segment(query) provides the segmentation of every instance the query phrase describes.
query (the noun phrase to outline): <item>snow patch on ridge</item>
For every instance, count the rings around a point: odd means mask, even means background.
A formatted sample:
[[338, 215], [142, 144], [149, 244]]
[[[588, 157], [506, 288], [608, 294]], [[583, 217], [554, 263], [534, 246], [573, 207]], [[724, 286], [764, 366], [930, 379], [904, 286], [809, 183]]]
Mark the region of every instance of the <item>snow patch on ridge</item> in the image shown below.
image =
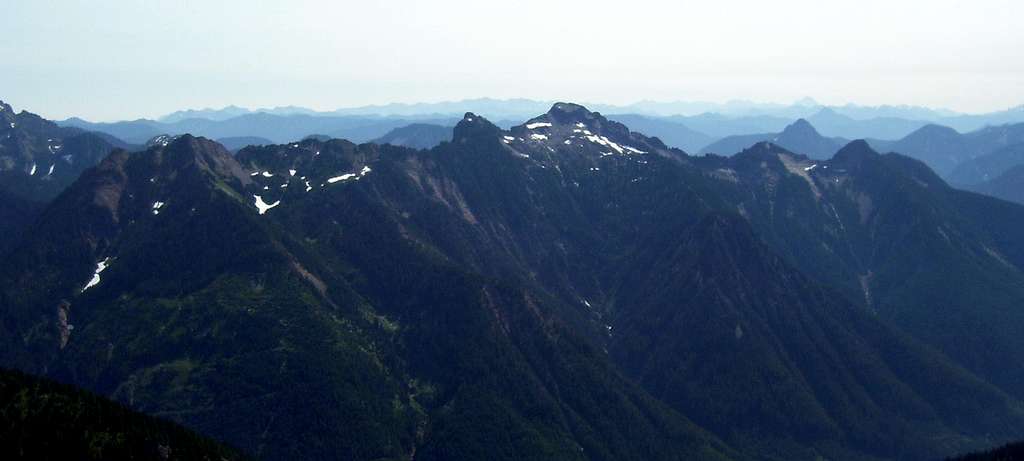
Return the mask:
[[280, 205], [281, 201], [278, 200], [271, 204], [265, 203], [262, 197], [254, 194], [253, 196], [255, 200], [255, 205], [257, 208], [260, 215], [264, 214], [270, 209]]
[[328, 177], [327, 182], [332, 184], [336, 182], [343, 181], [357, 177], [357, 173], [349, 173], [338, 176], [329, 178]]
[[[586, 139], [593, 143], [608, 147], [614, 150], [618, 153], [621, 154], [625, 153], [626, 149], [604, 136], [596, 135], [587, 135]], [[646, 153], [633, 148], [628, 148], [631, 152], [636, 153]]]
[[341, 181], [345, 181], [351, 179], [355, 179], [357, 180], [371, 172], [373, 170], [368, 166], [364, 166], [359, 173], [348, 173], [338, 176], [326, 179], [328, 183], [335, 183]]
[[98, 262], [93, 276], [83, 289], [83, 292], [96, 285], [100, 283], [101, 279], [100, 275], [108, 266], [110, 258], [108, 257]]

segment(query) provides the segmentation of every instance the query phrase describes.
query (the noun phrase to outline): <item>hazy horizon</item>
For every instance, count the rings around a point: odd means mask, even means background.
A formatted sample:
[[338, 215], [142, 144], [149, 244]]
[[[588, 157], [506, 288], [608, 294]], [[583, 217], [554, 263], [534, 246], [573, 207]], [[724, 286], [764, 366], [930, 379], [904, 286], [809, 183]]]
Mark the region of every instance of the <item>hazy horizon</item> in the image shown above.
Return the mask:
[[253, 108], [300, 106], [322, 111], [394, 103], [428, 103], [479, 98], [552, 100], [623, 105], [643, 100], [723, 102], [741, 100], [786, 104], [808, 96], [825, 105], [911, 105], [973, 113], [1003, 110], [1024, 103], [1024, 31], [1007, 21], [992, 23], [991, 17], [1020, 17], [1024, 3], [1001, 0], [964, 3], [951, 1], [865, 2], [843, 6], [796, 0], [767, 3], [729, 2], [663, 5], [646, 0], [622, 4], [614, 2], [521, 2], [513, 7], [460, 0], [374, 4], [312, 1], [284, 2], [145, 2], [105, 0], [83, 4], [64, 0], [49, 2], [15, 0], [7, 7], [9, 39], [0, 44], [0, 99], [55, 120], [75, 116], [97, 121], [155, 118], [180, 110], [237, 106]]
[[[110, 123], [146, 119], [155, 121], [181, 112], [194, 111], [219, 111], [233, 108], [253, 112], [268, 112], [279, 110], [295, 109], [299, 113], [303, 110], [312, 110], [318, 114], [394, 106], [439, 105], [451, 105], [456, 106], [484, 100], [489, 100], [499, 103], [521, 100], [535, 103], [552, 104], [563, 102], [579, 104], [597, 112], [607, 106], [626, 108], [637, 105], [648, 104], [679, 104], [719, 106], [723, 108], [731, 104], [751, 106], [746, 111], [740, 110], [739, 117], [759, 114], [772, 115], [771, 107], [783, 108], [796, 107], [802, 104], [808, 107], [824, 107], [839, 108], [844, 107], [879, 108], [884, 107], [929, 109], [938, 113], [951, 112], [956, 115], [972, 115], [985, 114], [1024, 107], [1022, 104], [1012, 104], [1002, 108], [996, 108], [990, 111], [972, 112], [957, 111], [944, 107], [892, 104], [866, 105], [853, 101], [837, 104], [826, 104], [809, 96], [790, 101], [759, 101], [734, 99], [717, 101], [677, 100], [641, 100], [620, 104], [613, 104], [597, 101], [576, 101], [567, 99], [497, 98], [482, 96], [455, 100], [419, 101], [397, 101], [351, 106], [317, 108], [294, 104], [287, 104], [271, 106], [249, 106], [242, 104], [228, 104], [223, 106], [181, 107], [167, 112], [134, 116], [116, 117], [108, 119], [93, 119], [77, 114], [71, 114], [65, 117], [54, 117], [30, 107], [20, 106], [0, 97], [0, 101], [11, 105], [15, 112], [25, 110], [53, 120], [63, 120], [76, 117], [94, 123]], [[417, 112], [412, 115], [385, 111], [372, 114], [398, 117], [439, 115], [459, 115], [471, 108], [448, 112]], [[703, 113], [714, 113], [730, 115], [728, 112], [702, 111], [677, 112], [657, 114], [641, 111], [635, 111], [639, 114], [658, 115], [695, 115]], [[542, 113], [527, 112], [530, 116]], [[815, 105], [808, 105], [807, 101], [813, 101]], [[492, 115], [481, 113], [479, 115], [493, 117]]]

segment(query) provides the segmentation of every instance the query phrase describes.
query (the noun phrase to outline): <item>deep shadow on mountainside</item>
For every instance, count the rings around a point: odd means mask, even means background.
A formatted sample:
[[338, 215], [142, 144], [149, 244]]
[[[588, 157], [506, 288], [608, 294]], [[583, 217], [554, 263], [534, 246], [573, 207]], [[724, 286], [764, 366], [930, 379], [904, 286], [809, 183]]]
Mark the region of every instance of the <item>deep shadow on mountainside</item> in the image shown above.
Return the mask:
[[[692, 157], [580, 106], [558, 102], [549, 112], [505, 131], [473, 114], [465, 114], [448, 142], [428, 150], [314, 139], [243, 149], [234, 157], [218, 144], [186, 134], [138, 153], [116, 152], [85, 173], [42, 212], [0, 269], [0, 305], [4, 306], [1, 363], [82, 386], [144, 412], [174, 420], [266, 459], [819, 459], [935, 459], [1024, 437], [1017, 326], [1024, 244], [1016, 232], [1024, 207], [952, 190], [919, 162], [853, 142], [829, 160], [813, 160], [765, 142], [733, 157]], [[960, 275], [973, 286], [960, 295], [952, 292]]]
[[233, 449], [218, 444], [176, 424], [141, 414], [91, 393], [12, 370], [0, 369], [0, 454], [6, 459], [56, 460], [63, 459], [96, 460], [162, 459], [169, 460], [241, 460], [247, 457]]
[[1024, 442], [1017, 442], [988, 450], [967, 454], [960, 456], [949, 458], [950, 461], [1017, 461], [1024, 460]]

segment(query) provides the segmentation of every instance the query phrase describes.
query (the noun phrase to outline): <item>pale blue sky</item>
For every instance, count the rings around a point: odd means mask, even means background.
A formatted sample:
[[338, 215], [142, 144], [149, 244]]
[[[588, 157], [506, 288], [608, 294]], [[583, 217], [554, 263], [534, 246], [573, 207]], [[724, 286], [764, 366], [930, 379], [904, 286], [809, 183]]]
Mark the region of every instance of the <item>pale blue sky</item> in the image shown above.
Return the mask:
[[182, 108], [299, 105], [321, 110], [393, 102], [425, 102], [480, 97], [589, 101], [622, 104], [644, 99], [787, 102], [809, 95], [826, 104], [916, 104], [972, 112], [998, 110], [1024, 103], [1024, 2], [1013, 0], [949, 1], [750, 1], [550, 0], [318, 1], [6, 0], [2, 8], [3, 38], [0, 42], [0, 99], [51, 118], [75, 116], [96, 120], [154, 117]]

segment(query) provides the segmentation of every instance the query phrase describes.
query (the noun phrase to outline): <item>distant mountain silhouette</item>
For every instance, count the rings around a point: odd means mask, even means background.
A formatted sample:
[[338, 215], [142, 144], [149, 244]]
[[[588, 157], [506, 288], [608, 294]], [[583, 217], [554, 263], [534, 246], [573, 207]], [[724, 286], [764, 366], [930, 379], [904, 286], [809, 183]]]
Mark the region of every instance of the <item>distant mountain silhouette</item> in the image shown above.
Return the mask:
[[696, 153], [704, 146], [709, 144], [716, 139], [711, 136], [689, 128], [684, 124], [669, 118], [661, 118], [630, 114], [621, 114], [619, 115], [608, 115], [609, 119], [617, 121], [626, 125], [639, 132], [656, 137], [669, 146], [678, 148], [690, 153]]
[[303, 141], [308, 140], [312, 140], [324, 142], [329, 141], [332, 137], [332, 136], [321, 134], [311, 134], [302, 138]]
[[73, 117], [68, 119], [55, 122], [59, 125], [65, 127], [73, 127], [95, 132], [104, 133], [133, 144], [140, 145], [144, 144], [147, 140], [164, 133], [169, 133], [172, 131], [164, 129], [160, 123], [150, 120], [141, 119], [133, 121], [126, 121], [107, 123], [97, 123], [89, 122], [79, 118]]
[[713, 113], [706, 113], [692, 116], [668, 116], [663, 118], [669, 121], [683, 125], [693, 130], [719, 139], [731, 136], [744, 135], [760, 133], [772, 133], [779, 132], [794, 121], [794, 118], [770, 116], [766, 115], [739, 117], [734, 117]]
[[453, 131], [453, 127], [428, 124], [411, 124], [406, 126], [393, 129], [383, 136], [372, 141], [379, 144], [389, 144], [419, 149], [428, 149], [438, 145], [442, 142], [446, 142], [452, 139]]
[[727, 137], [717, 141], [701, 149], [701, 153], [715, 153], [725, 155], [732, 155], [760, 142], [770, 142], [794, 152], [818, 159], [828, 159], [847, 141], [839, 138], [827, 138], [821, 135], [807, 120], [800, 119], [786, 127], [779, 133], [744, 135]]
[[873, 138], [884, 139], [898, 139], [927, 124], [927, 122], [922, 120], [907, 119], [890, 116], [871, 116], [867, 118], [855, 118], [839, 113], [835, 108], [824, 108], [809, 117], [808, 121], [825, 133], [831, 136], [853, 139]]
[[158, 119], [159, 122], [166, 123], [174, 123], [190, 119], [225, 120], [253, 112], [248, 109], [232, 105], [219, 109], [213, 109], [185, 110], [172, 113]]
[[240, 137], [228, 137], [215, 140], [231, 152], [236, 152], [244, 147], [252, 145], [265, 145], [274, 144], [274, 142], [265, 138], [253, 136], [244, 136]]
[[89, 123], [76, 118], [59, 122], [63, 125], [107, 133], [133, 143], [142, 144], [156, 136], [163, 134], [178, 135], [186, 133], [216, 139], [226, 138], [259, 137], [278, 143], [294, 142], [313, 134], [323, 134], [331, 137], [347, 139], [357, 142], [366, 142], [384, 135], [391, 130], [414, 122], [443, 124], [454, 124], [453, 120], [447, 118], [435, 119], [416, 119], [374, 116], [322, 116], [303, 114], [279, 115], [260, 112], [246, 114], [221, 120], [191, 118], [169, 123], [146, 120], [110, 123]]
[[[927, 164], [943, 177], [949, 177], [958, 166], [993, 153], [997, 150], [1013, 145], [1024, 143], [1024, 123], [1010, 125], [991, 126], [967, 133], [961, 133], [950, 127], [932, 124], [923, 127], [897, 141], [885, 141], [871, 140], [870, 142], [877, 150], [898, 152], [919, 159]], [[969, 172], [972, 167], [968, 166], [964, 172], [958, 173], [958, 177], [968, 180], [978, 180], [971, 177]]]
[[939, 174], [944, 176], [950, 173], [956, 165], [977, 155], [972, 149], [968, 139], [954, 129], [944, 126], [931, 124], [920, 128], [903, 138], [891, 143], [875, 143], [875, 147], [887, 151], [898, 152], [918, 159], [926, 163]]
[[[624, 105], [595, 104], [591, 107], [604, 113], [644, 118], [627, 120], [641, 131], [645, 130], [688, 152], [696, 152], [716, 138], [757, 133], [776, 133], [799, 118], [808, 119], [824, 136], [851, 139], [867, 138], [885, 140], [898, 139], [927, 124], [941, 124], [966, 133], [986, 126], [1024, 122], [1024, 106], [985, 114], [959, 114], [953, 111], [913, 106], [866, 106], [860, 105], [824, 106], [810, 98], [804, 98], [792, 104], [762, 103], [737, 100], [722, 103], [674, 101], [645, 101]], [[78, 119], [67, 119], [60, 124], [110, 133], [119, 138], [138, 144], [160, 133], [181, 134], [187, 132], [214, 137], [259, 136], [279, 142], [292, 142], [313, 131], [338, 136], [330, 130], [316, 129], [296, 136], [294, 131], [283, 137], [268, 131], [201, 132], [195, 126], [200, 120], [221, 122], [242, 116], [260, 114], [284, 117], [298, 116], [321, 117], [403, 118], [406, 123], [436, 123], [440, 120], [449, 120], [444, 125], [453, 124], [464, 112], [473, 112], [497, 121], [499, 126], [508, 127], [549, 107], [552, 102], [526, 99], [502, 99], [480, 98], [436, 103], [389, 104], [320, 111], [294, 106], [254, 109], [231, 106], [220, 109], [182, 110], [157, 119], [95, 124]], [[660, 122], [680, 124], [695, 132], [711, 137], [700, 142], [695, 136], [670, 134], [671, 127]], [[399, 124], [366, 138], [353, 139], [362, 142], [382, 135]]]
[[959, 163], [949, 176], [949, 180], [952, 184], [961, 185], [977, 185], [996, 178], [1015, 166], [1024, 165], [1024, 143], [1019, 143], [1006, 146], [984, 155]]
[[1024, 204], [1024, 162], [1008, 169], [997, 176], [980, 183], [967, 186], [967, 189], [1020, 204]]

